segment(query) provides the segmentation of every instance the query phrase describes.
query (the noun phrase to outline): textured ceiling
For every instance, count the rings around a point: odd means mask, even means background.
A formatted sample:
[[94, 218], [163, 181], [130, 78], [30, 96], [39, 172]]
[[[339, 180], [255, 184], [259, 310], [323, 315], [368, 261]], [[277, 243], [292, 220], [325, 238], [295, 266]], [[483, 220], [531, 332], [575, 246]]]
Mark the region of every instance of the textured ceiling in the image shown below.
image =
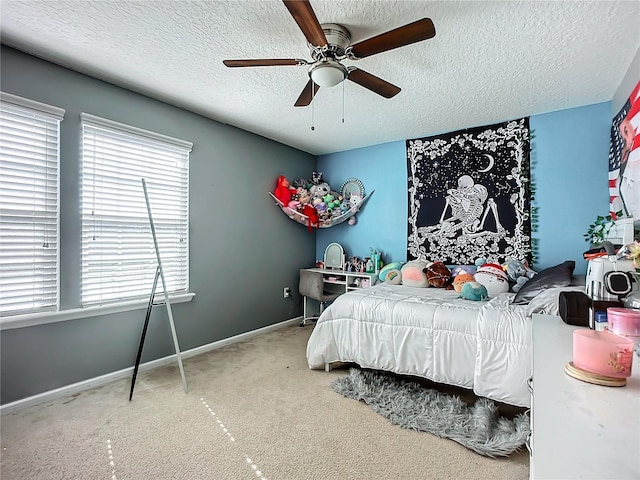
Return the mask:
[[97, 1], [75, 0], [22, 1], [0, 0], [1, 41], [6, 44], [107, 81], [315, 154], [327, 153], [496, 122], [513, 118], [611, 100], [640, 45], [640, 1], [482, 1], [310, 0], [320, 23], [339, 23], [351, 30], [352, 44], [427, 16], [437, 28], [435, 38], [356, 61], [345, 61], [403, 88], [393, 99], [385, 99], [350, 81], [318, 92], [310, 107], [292, 107], [308, 79], [306, 66], [226, 68], [222, 59], [265, 58], [310, 58], [304, 36], [281, 0], [150, 1], [112, 0]]

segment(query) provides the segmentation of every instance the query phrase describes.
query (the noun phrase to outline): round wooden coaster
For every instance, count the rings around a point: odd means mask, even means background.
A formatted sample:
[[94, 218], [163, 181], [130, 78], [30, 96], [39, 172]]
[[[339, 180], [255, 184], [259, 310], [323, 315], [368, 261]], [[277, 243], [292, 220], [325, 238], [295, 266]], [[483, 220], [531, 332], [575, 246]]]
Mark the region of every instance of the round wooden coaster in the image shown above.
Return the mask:
[[565, 373], [570, 376], [579, 380], [590, 383], [605, 386], [621, 387], [626, 385], [626, 378], [621, 378], [611, 377], [589, 372], [574, 365], [572, 361], [565, 366]]

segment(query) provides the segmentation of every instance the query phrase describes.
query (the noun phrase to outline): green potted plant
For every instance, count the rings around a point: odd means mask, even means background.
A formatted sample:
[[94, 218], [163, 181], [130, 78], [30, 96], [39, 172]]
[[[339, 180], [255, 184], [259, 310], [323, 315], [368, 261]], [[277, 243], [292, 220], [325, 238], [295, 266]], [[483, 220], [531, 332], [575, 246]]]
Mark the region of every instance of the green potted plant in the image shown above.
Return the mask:
[[[585, 240], [593, 246], [597, 246], [603, 243], [615, 223], [614, 217], [610, 214], [609, 214], [605, 216], [598, 215], [594, 223], [589, 225], [588, 231], [584, 234]], [[622, 210], [615, 213], [616, 218], [622, 216]]]

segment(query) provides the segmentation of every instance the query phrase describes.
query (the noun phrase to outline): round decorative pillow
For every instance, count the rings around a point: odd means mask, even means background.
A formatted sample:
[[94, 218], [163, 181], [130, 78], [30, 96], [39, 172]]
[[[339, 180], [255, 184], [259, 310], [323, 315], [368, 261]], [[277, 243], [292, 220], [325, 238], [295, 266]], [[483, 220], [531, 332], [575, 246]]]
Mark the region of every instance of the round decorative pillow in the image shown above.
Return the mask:
[[403, 262], [392, 262], [390, 263], [385, 265], [380, 269], [379, 273], [379, 277], [380, 281], [386, 281], [386, 276], [389, 271], [395, 269], [400, 270], [402, 267]]
[[425, 270], [427, 266], [427, 263], [421, 260], [413, 260], [404, 264], [401, 269], [402, 279], [402, 284], [407, 286], [424, 288], [429, 286]]
[[398, 269], [392, 269], [388, 270], [385, 277], [384, 278], [384, 282], [387, 283], [394, 285], [398, 285], [402, 283], [402, 275], [400, 270]]
[[486, 263], [479, 268], [474, 276], [474, 280], [486, 287], [488, 293], [490, 297], [494, 297], [501, 293], [509, 292], [509, 283], [507, 275], [499, 264]]

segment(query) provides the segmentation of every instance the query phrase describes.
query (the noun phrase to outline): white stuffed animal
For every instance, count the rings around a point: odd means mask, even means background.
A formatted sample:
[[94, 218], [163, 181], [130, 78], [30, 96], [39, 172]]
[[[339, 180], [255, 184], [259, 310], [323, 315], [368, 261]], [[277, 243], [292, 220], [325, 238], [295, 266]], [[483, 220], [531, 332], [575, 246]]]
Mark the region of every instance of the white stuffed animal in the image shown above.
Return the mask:
[[474, 275], [474, 280], [482, 285], [486, 288], [488, 295], [492, 298], [501, 293], [509, 292], [509, 283], [507, 275], [499, 264], [486, 263], [478, 269]]
[[402, 280], [402, 284], [408, 286], [424, 288], [429, 286], [426, 273], [426, 269], [430, 263], [422, 260], [412, 260], [404, 264], [401, 269]]

